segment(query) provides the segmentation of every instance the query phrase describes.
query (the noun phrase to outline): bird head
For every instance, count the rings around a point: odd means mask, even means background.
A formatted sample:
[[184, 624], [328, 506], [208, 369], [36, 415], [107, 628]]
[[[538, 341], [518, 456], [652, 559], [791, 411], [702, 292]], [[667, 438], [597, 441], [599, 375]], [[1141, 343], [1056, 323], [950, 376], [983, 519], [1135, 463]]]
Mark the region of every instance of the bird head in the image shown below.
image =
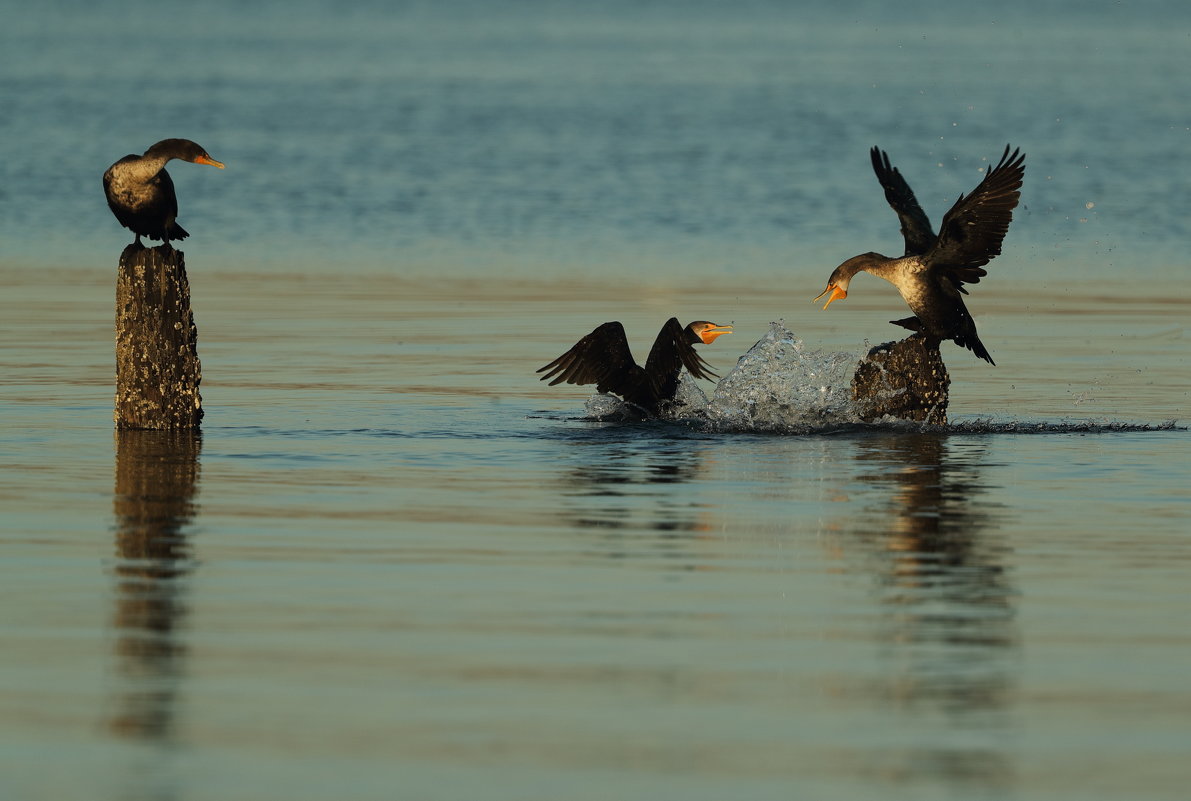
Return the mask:
[[877, 254], [867, 253], [853, 257], [841, 264], [831, 273], [826, 289], [811, 301], [816, 302], [830, 291], [831, 296], [824, 305], [824, 311], [834, 300], [846, 298], [851, 278], [858, 272], [865, 268]]
[[824, 311], [834, 300], [847, 298], [847, 291], [848, 279], [836, 280], [834, 272], [824, 291], [814, 298], [812, 302], [816, 302], [830, 291], [831, 295], [823, 307]]
[[687, 327], [688, 331], [693, 335], [694, 341], [706, 344], [710, 344], [717, 338], [722, 335], [732, 333], [732, 325], [718, 325], [714, 323], [706, 321], [696, 321], [691, 323]]
[[199, 164], [214, 166], [223, 170], [225, 164], [215, 160], [200, 146], [191, 140], [176, 138], [159, 141], [147, 150], [145, 156], [163, 156], [169, 159], [177, 159]]

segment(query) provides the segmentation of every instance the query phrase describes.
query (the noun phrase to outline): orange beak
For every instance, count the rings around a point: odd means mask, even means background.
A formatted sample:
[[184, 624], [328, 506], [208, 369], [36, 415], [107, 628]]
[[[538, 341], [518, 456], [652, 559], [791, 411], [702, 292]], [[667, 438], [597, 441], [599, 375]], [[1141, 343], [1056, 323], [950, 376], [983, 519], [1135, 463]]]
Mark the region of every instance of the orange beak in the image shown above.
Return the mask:
[[815, 302], [829, 292], [833, 292], [831, 296], [823, 307], [824, 311], [835, 300], [847, 297], [847, 292], [834, 284], [829, 284], [826, 289], [811, 301]]
[[722, 335], [732, 333], [732, 325], [723, 326], [719, 325], [714, 326], [704, 329], [699, 335], [704, 344], [711, 344], [717, 338]]
[[195, 159], [195, 163], [213, 166], [223, 170], [225, 166], [224, 164], [206, 156], [200, 156]]

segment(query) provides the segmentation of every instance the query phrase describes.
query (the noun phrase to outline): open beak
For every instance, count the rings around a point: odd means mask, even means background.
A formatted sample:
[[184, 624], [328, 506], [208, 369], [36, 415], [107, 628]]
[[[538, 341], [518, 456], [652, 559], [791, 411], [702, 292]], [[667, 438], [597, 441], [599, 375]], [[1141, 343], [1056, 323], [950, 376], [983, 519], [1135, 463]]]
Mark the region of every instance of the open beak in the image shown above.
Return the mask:
[[831, 296], [823, 307], [824, 311], [835, 300], [847, 297], [847, 292], [839, 287], [835, 284], [829, 284], [826, 289], [811, 301], [816, 302], [826, 294], [831, 291]]
[[704, 344], [711, 344], [717, 338], [722, 335], [732, 333], [732, 325], [727, 325], [723, 326], [719, 325], [714, 325], [703, 330], [699, 335]]
[[205, 156], [200, 156], [195, 159], [195, 163], [213, 166], [224, 170], [225, 165], [222, 163]]

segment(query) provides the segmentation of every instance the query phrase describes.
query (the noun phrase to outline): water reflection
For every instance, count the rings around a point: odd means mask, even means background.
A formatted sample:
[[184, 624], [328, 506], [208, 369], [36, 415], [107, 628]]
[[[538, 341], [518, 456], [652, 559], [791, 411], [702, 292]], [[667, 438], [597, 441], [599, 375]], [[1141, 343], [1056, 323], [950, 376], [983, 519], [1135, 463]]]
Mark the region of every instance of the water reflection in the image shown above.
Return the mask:
[[[991, 732], [1004, 725], [1014, 681], [1012, 658], [1019, 642], [1014, 603], [1015, 593], [1006, 564], [1008, 549], [997, 534], [997, 507], [984, 501], [980, 467], [987, 447], [982, 443], [928, 435], [897, 434], [863, 441], [856, 452], [857, 480], [870, 489], [889, 489], [874, 506], [856, 518], [858, 525], [847, 537], [862, 545], [878, 583], [878, 660], [882, 670], [873, 692], [879, 700], [906, 714], [910, 723], [941, 713], [946, 729]], [[1013, 783], [1013, 767], [1005, 751], [981, 739], [950, 742], [936, 731], [928, 744], [908, 745], [894, 758], [898, 769], [966, 789], [1003, 790]]]
[[[662, 542], [668, 556], [695, 559], [696, 555], [682, 544], [698, 537], [697, 532], [709, 530], [707, 505], [675, 486], [695, 482], [712, 468], [708, 459], [694, 441], [683, 439], [667, 440], [650, 437], [617, 441], [613, 439], [576, 443], [582, 447], [573, 457], [576, 463], [560, 477], [560, 492], [562, 515], [577, 529], [605, 529], [607, 533], [601, 541], [606, 556], [618, 558], [641, 556], [639, 536], [631, 535], [630, 530], [659, 532], [653, 543]], [[633, 427], [620, 427], [630, 438]]]
[[187, 612], [185, 579], [194, 566], [187, 531], [194, 517], [202, 435], [196, 431], [159, 431], [131, 430], [116, 432], [116, 471], [114, 501], [117, 560], [114, 571], [117, 581], [114, 623], [119, 672], [124, 682], [109, 723], [112, 732], [134, 739], [163, 740], [171, 738], [179, 684], [182, 678], [185, 649], [177, 633]]

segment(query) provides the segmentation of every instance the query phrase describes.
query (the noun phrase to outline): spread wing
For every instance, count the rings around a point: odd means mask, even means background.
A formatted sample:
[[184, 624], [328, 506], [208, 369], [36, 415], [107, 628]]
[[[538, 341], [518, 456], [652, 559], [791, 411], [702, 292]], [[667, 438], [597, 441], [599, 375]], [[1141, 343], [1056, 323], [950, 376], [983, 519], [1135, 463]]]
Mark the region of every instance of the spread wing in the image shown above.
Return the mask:
[[681, 367], [685, 367], [696, 378], [709, 379], [717, 377], [710, 369], [708, 365], [695, 350], [688, 338], [686, 329], [673, 316], [664, 325], [656, 339], [648, 357], [645, 369], [647, 374], [660, 381], [665, 381], [671, 377], [676, 380]]
[[911, 189], [897, 168], [892, 167], [888, 155], [874, 146], [870, 152], [874, 172], [884, 190], [886, 200], [899, 218], [902, 234], [905, 241], [905, 255], [920, 255], [926, 253], [936, 242], [935, 234], [927, 216], [916, 199]]
[[564, 382], [579, 385], [596, 383], [598, 392], [611, 392], [623, 395], [638, 384], [644, 377], [644, 372], [633, 360], [621, 322], [608, 322], [598, 327], [585, 336], [568, 351], [536, 372], [545, 373], [540, 380], [551, 379], [550, 386]]
[[946, 273], [962, 292], [962, 283], [976, 283], [988, 273], [981, 267], [1001, 253], [1001, 246], [1012, 218], [1012, 212], [1019, 200], [1024, 174], [1024, 155], [1016, 148], [1011, 154], [1008, 144], [998, 164], [991, 169], [973, 192], [966, 196], [961, 195], [942, 220], [938, 242], [926, 255], [925, 259], [932, 269]]

